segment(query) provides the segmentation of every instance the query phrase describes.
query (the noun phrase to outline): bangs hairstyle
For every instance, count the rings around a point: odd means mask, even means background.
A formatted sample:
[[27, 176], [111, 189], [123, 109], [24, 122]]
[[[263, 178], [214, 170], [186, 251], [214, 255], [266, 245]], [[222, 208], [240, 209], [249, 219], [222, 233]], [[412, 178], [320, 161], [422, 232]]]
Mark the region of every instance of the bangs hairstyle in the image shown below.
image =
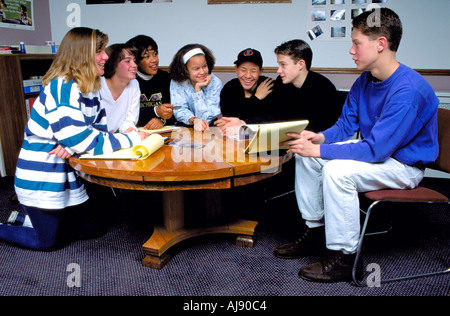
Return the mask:
[[126, 44], [132, 45], [133, 46], [137, 49], [136, 58], [136, 62], [138, 63], [142, 61], [144, 55], [149, 52], [148, 49], [150, 46], [158, 55], [158, 46], [154, 39], [148, 36], [144, 35], [139, 35], [129, 40]]
[[204, 53], [205, 58], [208, 66], [208, 73], [211, 74], [213, 70], [215, 63], [215, 59], [212, 53], [209, 49], [204, 46], [200, 44], [188, 44], [179, 50], [174, 57], [172, 62], [169, 67], [169, 72], [172, 79], [173, 80], [179, 83], [189, 79], [189, 72], [187, 66], [187, 62], [185, 65], [183, 58], [185, 54], [192, 50], [196, 48], [200, 48]]
[[297, 39], [299, 40], [293, 40], [286, 42], [282, 43], [282, 44], [275, 48], [274, 52], [278, 55], [286, 55], [290, 56], [294, 63], [298, 63], [300, 60], [304, 60], [308, 71], [311, 69], [313, 54], [312, 50], [308, 44], [305, 41]]
[[106, 46], [109, 40], [107, 35], [98, 30], [84, 27], [72, 28], [65, 36], [63, 40], [52, 64], [43, 79], [43, 86], [49, 84], [51, 80], [60, 77], [65, 77], [65, 82], [74, 80], [83, 94], [100, 90], [101, 86], [100, 76], [98, 74], [98, 67], [96, 61], [96, 54], [102, 51]]
[[[383, 36], [388, 40], [390, 51], [397, 52], [402, 38], [403, 30], [401, 21], [398, 15], [390, 9], [386, 8], [382, 8], [364, 12], [352, 20], [353, 28], [360, 30], [365, 35], [373, 39]], [[376, 23], [378, 19], [379, 23]], [[369, 23], [370, 20], [373, 23]]]
[[118, 66], [121, 61], [125, 59], [126, 55], [126, 52], [136, 58], [137, 53], [137, 49], [133, 45], [129, 44], [115, 44], [106, 48], [106, 53], [109, 57], [105, 64], [105, 68], [104, 77], [108, 79], [112, 78], [115, 74]]

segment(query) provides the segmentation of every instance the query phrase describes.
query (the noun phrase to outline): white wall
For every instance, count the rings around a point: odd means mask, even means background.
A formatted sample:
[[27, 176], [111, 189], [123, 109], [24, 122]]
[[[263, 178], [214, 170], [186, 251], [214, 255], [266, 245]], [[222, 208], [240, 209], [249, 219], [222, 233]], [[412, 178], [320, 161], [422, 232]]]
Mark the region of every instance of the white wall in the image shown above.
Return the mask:
[[[284, 41], [296, 38], [305, 39], [310, 43], [315, 54], [312, 67], [325, 67], [350, 68], [354, 67], [349, 51], [351, 45], [350, 41], [340, 42], [312, 42], [305, 36], [309, 26], [307, 18], [308, 0], [292, 0], [292, 4], [244, 4], [208, 5], [206, 0], [174, 0], [170, 3], [97, 5], [86, 5], [84, 0], [49, 0], [53, 40], [59, 43], [69, 28], [66, 21], [70, 13], [66, 10], [70, 3], [80, 4], [82, 26], [97, 28], [108, 34], [112, 43], [125, 41], [138, 34], [145, 34], [153, 37], [160, 47], [160, 61], [162, 66], [168, 66], [177, 50], [187, 43], [201, 43], [209, 47], [215, 54], [218, 66], [232, 66], [238, 52], [243, 49], [250, 46], [260, 50], [263, 54], [265, 66], [276, 67], [276, 60], [272, 50]], [[399, 53], [399, 59], [412, 68], [433, 69], [450, 69], [450, 62], [448, 58], [450, 25], [447, 21], [450, 4], [450, 0], [388, 0], [388, 6], [399, 14], [404, 24], [405, 34]]]

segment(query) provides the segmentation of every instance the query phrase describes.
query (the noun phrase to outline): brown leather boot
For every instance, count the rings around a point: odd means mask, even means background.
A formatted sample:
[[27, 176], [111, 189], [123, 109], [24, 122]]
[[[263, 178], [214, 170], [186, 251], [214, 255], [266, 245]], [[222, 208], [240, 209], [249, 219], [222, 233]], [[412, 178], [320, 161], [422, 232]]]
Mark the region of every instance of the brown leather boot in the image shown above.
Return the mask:
[[276, 248], [273, 252], [276, 257], [284, 259], [290, 259], [301, 258], [306, 256], [317, 255], [323, 255], [326, 249], [325, 242], [325, 231], [324, 226], [316, 228], [306, 228], [305, 232], [298, 239], [293, 242], [285, 244]]
[[[321, 261], [301, 268], [299, 274], [300, 277], [309, 281], [327, 283], [348, 281], [352, 281], [352, 274], [353, 266], [356, 254], [345, 254], [339, 251], [330, 251], [330, 255], [325, 259]], [[360, 260], [357, 269], [357, 278], [361, 279], [363, 274], [361, 261]]]

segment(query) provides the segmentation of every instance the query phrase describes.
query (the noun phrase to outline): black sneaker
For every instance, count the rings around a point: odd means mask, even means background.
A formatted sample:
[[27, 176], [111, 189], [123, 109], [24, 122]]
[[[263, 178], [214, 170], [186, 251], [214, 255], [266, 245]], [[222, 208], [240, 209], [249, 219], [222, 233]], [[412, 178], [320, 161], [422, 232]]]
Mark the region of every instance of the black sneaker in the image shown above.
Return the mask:
[[17, 211], [12, 211], [8, 219], [6, 224], [10, 225], [19, 226], [23, 225], [23, 224], [25, 220], [25, 215]]
[[[326, 259], [301, 268], [299, 272], [300, 277], [306, 280], [315, 282], [328, 283], [350, 281], [352, 280], [352, 272], [356, 254], [345, 254], [339, 251], [330, 251], [330, 255]], [[360, 261], [357, 267], [356, 274], [357, 278], [361, 279], [363, 274], [362, 267], [362, 262]]]
[[320, 256], [324, 254], [326, 250], [325, 239], [325, 231], [324, 226], [316, 228], [307, 228], [303, 234], [303, 235], [293, 242], [285, 244], [276, 248], [273, 252], [276, 257], [284, 259], [292, 259], [301, 258], [307, 256], [317, 255]]

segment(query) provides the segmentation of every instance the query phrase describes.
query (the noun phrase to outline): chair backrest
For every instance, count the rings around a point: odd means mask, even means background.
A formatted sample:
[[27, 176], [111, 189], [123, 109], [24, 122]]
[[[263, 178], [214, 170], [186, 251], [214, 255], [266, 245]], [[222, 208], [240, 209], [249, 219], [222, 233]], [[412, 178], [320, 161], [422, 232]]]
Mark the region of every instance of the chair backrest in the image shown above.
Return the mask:
[[450, 173], [450, 111], [442, 108], [438, 108], [438, 134], [439, 150], [439, 154], [435, 164], [441, 170]]

